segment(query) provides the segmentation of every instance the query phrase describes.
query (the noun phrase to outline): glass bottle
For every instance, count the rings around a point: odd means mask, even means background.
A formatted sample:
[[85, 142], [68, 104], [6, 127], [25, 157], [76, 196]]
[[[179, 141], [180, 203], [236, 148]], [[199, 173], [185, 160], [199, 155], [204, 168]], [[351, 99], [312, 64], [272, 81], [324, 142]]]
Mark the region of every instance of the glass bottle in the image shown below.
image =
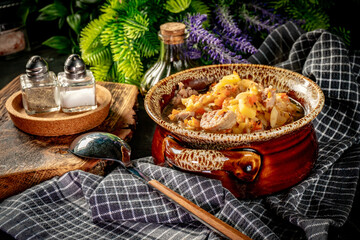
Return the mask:
[[174, 73], [184, 70], [188, 68], [195, 67], [195, 63], [190, 59], [187, 53], [187, 49], [186, 42], [187, 35], [185, 29], [185, 24], [176, 22], [171, 22], [160, 25], [160, 31], [158, 35], [160, 40], [160, 55], [157, 61], [144, 75], [141, 81], [140, 86], [140, 90], [143, 95], [147, 93], [149, 89], [162, 79]]
[[63, 112], [80, 112], [92, 110], [97, 108], [96, 95], [96, 86], [95, 79], [91, 71], [86, 69], [85, 63], [83, 61], [80, 56], [76, 54], [72, 54], [66, 59], [64, 67], [64, 72], [58, 73], [58, 78], [60, 89], [60, 96], [61, 108]]
[[22, 99], [24, 108], [27, 114], [31, 115], [33, 114], [60, 111], [59, 90], [57, 84], [57, 79], [55, 73], [51, 71], [48, 71], [48, 64], [41, 56], [35, 55], [29, 59], [26, 65], [26, 74], [22, 74], [20, 77], [20, 80], [22, 92]]

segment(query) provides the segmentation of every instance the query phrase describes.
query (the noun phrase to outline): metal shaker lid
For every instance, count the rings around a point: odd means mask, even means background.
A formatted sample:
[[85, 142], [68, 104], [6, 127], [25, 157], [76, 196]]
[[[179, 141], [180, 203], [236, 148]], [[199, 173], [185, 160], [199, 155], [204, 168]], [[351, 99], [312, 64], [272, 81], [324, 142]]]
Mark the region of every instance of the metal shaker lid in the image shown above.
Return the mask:
[[28, 61], [26, 65], [26, 73], [28, 77], [34, 79], [39, 80], [44, 78], [44, 76], [48, 71], [48, 64], [41, 56], [35, 55], [36, 56], [32, 56]]
[[85, 64], [81, 58], [78, 54], [73, 54], [69, 56], [65, 62], [64, 69], [65, 73], [67, 78], [74, 79], [82, 78], [86, 76], [86, 68]]

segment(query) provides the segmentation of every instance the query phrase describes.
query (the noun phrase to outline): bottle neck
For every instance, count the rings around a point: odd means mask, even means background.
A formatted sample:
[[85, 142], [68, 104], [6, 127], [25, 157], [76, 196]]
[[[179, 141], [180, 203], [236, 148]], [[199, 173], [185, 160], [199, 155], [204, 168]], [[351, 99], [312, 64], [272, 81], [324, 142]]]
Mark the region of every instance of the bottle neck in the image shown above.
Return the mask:
[[160, 60], [166, 62], [175, 62], [181, 60], [187, 60], [188, 58], [186, 53], [187, 51], [185, 41], [184, 43], [176, 44], [167, 44], [162, 41], [161, 40], [160, 47]]

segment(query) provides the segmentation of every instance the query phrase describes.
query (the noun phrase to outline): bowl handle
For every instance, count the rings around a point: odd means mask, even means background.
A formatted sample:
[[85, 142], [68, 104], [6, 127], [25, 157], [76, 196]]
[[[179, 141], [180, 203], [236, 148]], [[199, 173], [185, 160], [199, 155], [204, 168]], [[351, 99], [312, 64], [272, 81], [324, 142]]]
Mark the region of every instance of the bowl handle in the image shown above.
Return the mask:
[[239, 179], [246, 182], [252, 182], [259, 173], [261, 165], [261, 155], [255, 150], [247, 148], [242, 148], [231, 150], [221, 150], [219, 151], [215, 150], [193, 149], [186, 148], [182, 146], [171, 135], [167, 135], [164, 139], [163, 143], [164, 157], [169, 164], [184, 170], [197, 172], [208, 171], [228, 171], [234, 174]]

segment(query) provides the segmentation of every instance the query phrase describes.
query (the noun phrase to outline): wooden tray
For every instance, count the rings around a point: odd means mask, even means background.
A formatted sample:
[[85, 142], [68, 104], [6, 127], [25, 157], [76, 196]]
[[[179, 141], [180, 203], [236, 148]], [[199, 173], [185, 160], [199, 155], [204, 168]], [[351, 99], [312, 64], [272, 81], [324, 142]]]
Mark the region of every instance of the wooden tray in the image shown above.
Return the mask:
[[98, 107], [94, 110], [80, 113], [66, 113], [59, 111], [60, 112], [45, 113], [32, 115], [28, 115], [23, 107], [22, 100], [22, 95], [21, 91], [14, 93], [6, 102], [6, 108], [15, 126], [25, 132], [31, 134], [41, 136], [53, 136], [70, 135], [86, 131], [95, 127], [104, 121], [109, 111], [112, 97], [110, 92], [104, 87], [97, 85], [96, 88], [96, 95]]
[[[111, 161], [101, 160], [88, 160], [79, 158], [68, 152], [68, 148], [71, 143], [80, 133], [72, 135], [56, 136], [51, 137], [31, 135], [24, 132], [15, 127], [5, 107], [5, 101], [16, 92], [20, 90], [20, 81], [18, 76], [0, 91], [0, 101], [4, 103], [0, 105], [0, 201], [3, 199], [18, 193], [32, 186], [56, 176], [60, 176], [69, 171], [76, 170], [80, 170], [89, 172], [100, 175], [108, 173], [113, 167]], [[129, 142], [136, 127], [136, 115], [138, 90], [136, 86], [127, 84], [107, 82], [97, 82], [96, 84], [104, 87], [110, 91], [112, 98], [109, 113], [106, 118], [100, 125], [88, 131], [110, 132]]]

